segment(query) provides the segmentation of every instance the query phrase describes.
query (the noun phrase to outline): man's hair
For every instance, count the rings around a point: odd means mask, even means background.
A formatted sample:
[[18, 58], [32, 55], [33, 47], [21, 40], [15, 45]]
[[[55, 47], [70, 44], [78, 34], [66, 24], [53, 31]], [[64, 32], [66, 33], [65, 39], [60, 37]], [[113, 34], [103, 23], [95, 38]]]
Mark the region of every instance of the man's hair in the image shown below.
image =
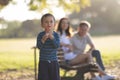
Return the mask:
[[81, 21], [79, 25], [80, 26], [86, 25], [88, 28], [91, 28], [91, 24], [87, 21]]
[[55, 22], [55, 18], [52, 14], [48, 13], [47, 13], [45, 14], [41, 17], [41, 25], [43, 21], [43, 20], [45, 17], [52, 16]]

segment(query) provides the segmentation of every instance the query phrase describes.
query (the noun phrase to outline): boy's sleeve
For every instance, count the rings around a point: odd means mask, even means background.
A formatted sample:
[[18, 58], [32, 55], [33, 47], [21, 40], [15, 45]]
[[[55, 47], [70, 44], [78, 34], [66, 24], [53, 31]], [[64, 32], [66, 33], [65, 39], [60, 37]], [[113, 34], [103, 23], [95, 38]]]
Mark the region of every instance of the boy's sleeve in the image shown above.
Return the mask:
[[39, 49], [43, 47], [41, 46], [45, 45], [41, 42], [42, 36], [40, 33], [37, 37], [37, 44], [36, 45], [38, 49], [39, 47]]
[[52, 39], [54, 47], [56, 48], [60, 47], [60, 38], [58, 34], [55, 34], [54, 37], [53, 41]]

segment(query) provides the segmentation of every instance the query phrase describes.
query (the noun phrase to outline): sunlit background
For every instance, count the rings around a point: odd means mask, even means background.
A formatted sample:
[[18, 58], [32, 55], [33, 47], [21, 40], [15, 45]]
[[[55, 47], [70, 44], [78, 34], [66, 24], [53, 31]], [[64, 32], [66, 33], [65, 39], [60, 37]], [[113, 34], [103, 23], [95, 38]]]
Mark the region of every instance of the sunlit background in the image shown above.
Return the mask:
[[[92, 26], [90, 30], [91, 35], [95, 44], [96, 48], [100, 50], [104, 63], [105, 64], [107, 68], [107, 72], [119, 76], [120, 72], [116, 73], [116, 71], [119, 71], [120, 65], [119, 67], [120, 61], [120, 46], [119, 48], [120, 40], [120, 0], [0, 0], [0, 80], [34, 80], [34, 50], [30, 48], [36, 45], [36, 38], [39, 32], [43, 30], [40, 24], [40, 19], [43, 14], [47, 13], [51, 13], [55, 16], [57, 24], [62, 17], [68, 17], [70, 20], [71, 26], [73, 29], [73, 31], [76, 31], [80, 21], [82, 20], [86, 20], [90, 22]], [[39, 57], [38, 50], [37, 51], [37, 62], [38, 60], [38, 55]], [[62, 69], [61, 72], [61, 76], [62, 76], [64, 72]], [[71, 73], [68, 73], [68, 76], [71, 76]]]
[[[49, 12], [47, 8], [43, 10], [40, 12], [34, 11], [30, 11], [28, 6], [27, 5], [28, 2], [26, 2], [31, 0], [12, 0], [17, 3], [14, 3], [16, 4], [11, 3], [6, 6], [5, 8], [0, 11], [0, 17], [8, 21], [16, 21], [14, 20], [18, 21], [22, 21], [36, 19], [40, 19], [42, 14]], [[55, 19], [59, 19], [65, 16], [65, 13], [63, 9], [62, 8], [52, 7], [51, 6], [51, 11], [52, 9], [54, 16], [57, 18]], [[49, 0], [47, 0], [53, 4], [53, 2], [57, 1], [55, 0], [52, 1], [52, 2]]]

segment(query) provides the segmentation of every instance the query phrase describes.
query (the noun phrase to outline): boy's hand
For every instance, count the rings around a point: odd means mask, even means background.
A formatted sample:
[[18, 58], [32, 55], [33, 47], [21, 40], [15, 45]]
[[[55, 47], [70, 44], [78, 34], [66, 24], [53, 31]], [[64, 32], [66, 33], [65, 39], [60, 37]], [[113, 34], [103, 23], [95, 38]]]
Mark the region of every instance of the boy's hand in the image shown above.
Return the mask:
[[47, 39], [49, 35], [47, 32], [42, 38], [42, 40], [41, 38], [42, 44], [43, 42], [44, 44]]
[[50, 39], [54, 39], [53, 32], [54, 31], [50, 31], [48, 36]]
[[54, 39], [54, 36], [51, 34], [49, 34], [49, 38], [52, 39]]

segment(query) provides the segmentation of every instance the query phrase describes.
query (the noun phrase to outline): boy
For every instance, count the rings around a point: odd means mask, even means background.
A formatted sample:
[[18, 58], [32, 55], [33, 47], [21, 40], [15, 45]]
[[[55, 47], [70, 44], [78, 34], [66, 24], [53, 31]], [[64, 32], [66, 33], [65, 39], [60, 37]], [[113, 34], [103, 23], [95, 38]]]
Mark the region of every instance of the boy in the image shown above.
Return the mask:
[[41, 25], [44, 29], [44, 31], [39, 33], [37, 39], [37, 46], [40, 50], [39, 66], [38, 75], [38, 80], [60, 80], [59, 71], [59, 65], [57, 61], [57, 57], [56, 52], [57, 54], [57, 49], [60, 45], [60, 42], [59, 37], [57, 33], [53, 31], [53, 29], [55, 26], [55, 19], [53, 15], [48, 13], [46, 14], [44, 14], [41, 19]]

